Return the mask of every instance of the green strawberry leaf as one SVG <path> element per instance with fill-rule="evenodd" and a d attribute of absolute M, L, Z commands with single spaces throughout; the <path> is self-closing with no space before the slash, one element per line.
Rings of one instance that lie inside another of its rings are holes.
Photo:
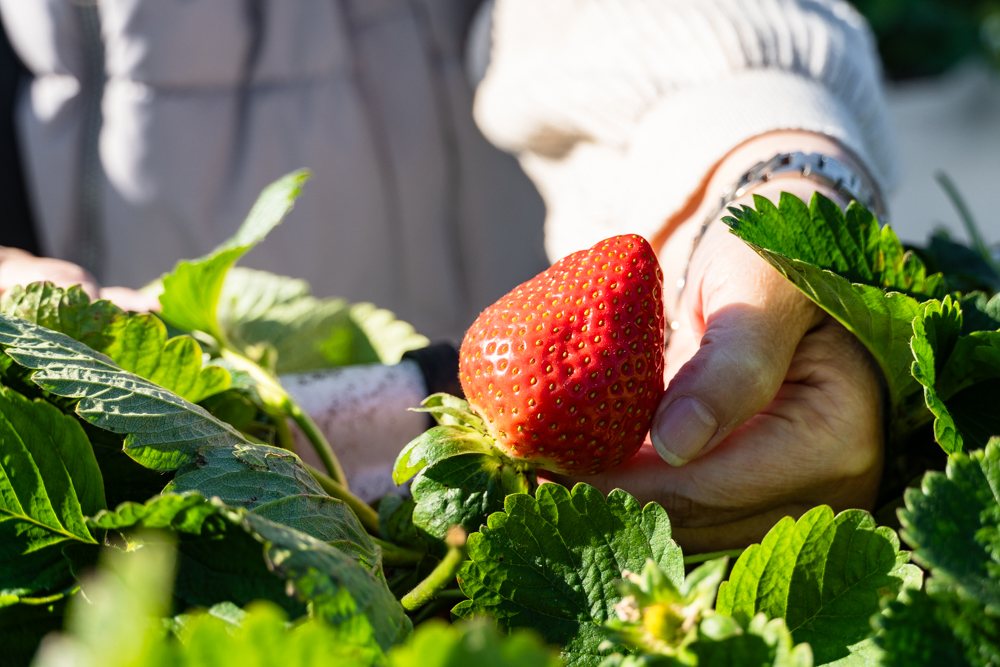
<path fill-rule="evenodd" d="M 561 663 L 553 650 L 542 643 L 534 632 L 523 630 L 515 631 L 509 636 L 502 635 L 486 623 L 468 623 L 452 625 L 435 620 L 423 624 L 402 644 L 394 648 L 389 655 L 389 666 L 394 667 L 466 667 L 470 665 L 479 665 L 483 667 L 558 667 Z"/>
<path fill-rule="evenodd" d="M 777 618 L 769 621 L 764 613 L 758 613 L 747 622 L 717 614 L 704 619 L 698 629 L 698 640 L 689 646 L 689 651 L 695 655 L 699 665 L 725 665 L 735 667 L 811 667 L 814 663 L 809 644 L 794 644 L 793 638 L 784 621 Z"/>
<path fill-rule="evenodd" d="M 446 458 L 423 470 L 410 486 L 415 504 L 413 515 L 414 525 L 424 534 L 431 536 L 435 545 L 445 538 L 450 527 L 457 524 L 468 532 L 477 531 L 489 515 L 504 508 L 504 499 L 509 495 L 529 493 L 533 484 L 533 478 L 494 451 L 486 453 L 464 453 Z"/>
<path fill-rule="evenodd" d="M 231 380 L 229 373 L 221 367 L 212 365 L 202 366 L 202 351 L 199 343 L 189 336 L 178 336 L 167 340 L 167 330 L 162 321 L 155 316 L 149 314 L 134 316 L 118 323 L 120 330 L 111 343 L 101 350 L 115 361 L 121 368 L 154 382 L 193 403 L 225 390 L 230 386 Z"/>
<path fill-rule="evenodd" d="M 379 525 L 381 536 L 392 543 L 419 551 L 426 551 L 427 547 L 426 541 L 420 534 L 413 521 L 413 513 L 416 505 L 412 498 L 406 499 L 394 494 L 388 494 L 383 496 L 378 505 Z"/>
<path fill-rule="evenodd" d="M 979 292 L 974 292 L 958 298 L 963 314 L 963 323 L 962 334 L 966 335 L 975 331 L 995 331 L 1000 329 L 1000 294 L 988 299 L 986 294 Z"/>
<path fill-rule="evenodd" d="M 394 466 L 393 479 L 396 484 L 403 484 L 428 467 L 455 456 L 474 454 L 491 457 L 496 452 L 499 461 L 499 450 L 494 447 L 492 438 L 478 430 L 464 426 L 452 425 L 442 425 L 429 429 L 409 443 L 399 454 Z"/>
<path fill-rule="evenodd" d="M 495 447 L 493 438 L 487 434 L 482 419 L 472 413 L 467 402 L 446 394 L 436 394 L 425 399 L 417 410 L 431 414 L 439 423 L 410 442 L 397 457 L 393 472 L 393 480 L 399 485 L 413 478 L 411 491 L 415 505 L 412 515 L 413 524 L 430 542 L 435 553 L 443 554 L 442 542 L 451 526 L 460 525 L 468 532 L 476 531 L 491 513 L 502 510 L 505 496 L 516 493 L 529 493 L 535 483 L 534 474 L 530 467 L 512 460 Z"/>
<path fill-rule="evenodd" d="M 148 380 L 121 369 L 107 357 L 65 335 L 0 313 L 0 346 L 18 365 L 37 371 L 30 376 L 34 383 L 54 395 L 80 399 L 75 408 L 77 414 L 98 428 L 126 435 L 124 451 L 143 466 L 159 470 L 173 470 L 191 458 L 198 447 L 214 444 L 235 446 L 249 444 L 235 429 L 211 416 L 208 412 Z"/>
<path fill-rule="evenodd" d="M 920 395 L 920 386 L 910 374 L 912 323 L 919 311 L 919 301 L 943 296 L 943 282 L 940 274 L 928 275 L 919 258 L 903 249 L 889 227 L 879 231 L 875 217 L 856 204 L 852 204 L 845 215 L 829 200 L 817 193 L 808 208 L 794 196 L 783 192 L 779 208 L 762 197 L 754 197 L 757 210 L 744 206 L 742 210 L 730 209 L 734 216 L 723 219 L 736 234 L 806 295 L 855 335 L 869 350 L 884 374 L 893 410 L 894 431 L 902 437 L 929 417 Z"/>
<path fill-rule="evenodd" d="M 319 665 L 335 665 L 339 667 L 368 667 L 385 664 L 384 653 L 374 639 L 370 624 L 361 616 L 335 626 L 309 620 L 290 627 L 283 611 L 265 603 L 255 603 L 244 612 L 238 625 L 228 621 L 211 612 L 189 615 L 180 634 L 181 643 L 164 641 L 157 647 L 167 654 L 173 653 L 176 657 L 173 662 L 147 663 L 202 667 L 204 656 L 225 656 L 222 665 L 280 665 L 284 667 L 315 667 Z M 351 606 L 351 598 L 342 595 L 342 605 Z"/>
<path fill-rule="evenodd" d="M 877 220 L 872 213 L 856 202 L 852 202 L 845 213 L 829 199 L 818 193 L 814 194 L 808 207 L 794 195 L 782 192 L 778 206 L 756 194 L 753 208 L 746 206 L 730 209 L 734 216 L 723 219 L 734 233 L 758 251 L 762 249 L 789 259 L 794 259 L 837 274 L 854 283 L 905 293 L 922 300 L 944 297 L 944 280 L 942 274 L 929 274 L 920 258 L 905 249 L 889 226 L 880 229 Z"/>
<path fill-rule="evenodd" d="M 280 524 L 288 526 L 338 548 L 370 568 L 378 568 L 381 554 L 354 513 L 343 501 L 329 497 L 305 468 L 297 456 L 289 451 L 263 445 L 251 444 L 237 447 L 213 446 L 200 448 L 193 461 L 181 468 L 163 492 L 182 493 L 186 491 L 196 491 L 207 497 L 216 497 L 230 507 L 241 507 Z"/>
<path fill-rule="evenodd" d="M 948 454 L 962 451 L 967 439 L 973 447 L 985 445 L 991 436 L 1000 434 L 1000 413 L 993 409 L 993 400 L 1000 392 L 1000 331 L 976 331 L 964 336 L 964 310 L 948 295 L 944 300 L 927 302 L 913 322 L 913 336 L 911 346 L 914 359 L 911 369 L 913 376 L 924 388 L 925 403 L 935 417 L 934 428 L 935 439 Z"/>
<path fill-rule="evenodd" d="M 23 596 L 37 596 L 39 592 L 67 585 L 71 560 L 63 548 L 72 543 L 96 546 L 98 542 L 87 527 L 84 516 L 105 508 L 103 481 L 91 446 L 78 422 L 44 401 L 31 401 L 11 389 L 0 387 L 0 557 L 0 606 L 13 603 Z"/>
<path fill-rule="evenodd" d="M 931 593 L 921 590 L 906 590 L 897 601 L 889 603 L 881 615 L 872 621 L 878 632 L 876 642 L 882 651 L 879 664 L 888 667 L 911 667 L 915 665 L 936 665 L 989 667 L 1000 663 L 1000 616 L 987 614 L 975 601 L 962 598 L 951 591 L 938 591 Z"/>
<path fill-rule="evenodd" d="M 925 403 L 935 418 L 933 427 L 936 440 L 947 454 L 962 451 L 962 439 L 951 415 L 937 391 L 936 383 L 945 361 L 949 359 L 960 334 L 962 326 L 962 310 L 949 296 L 941 302 L 935 301 L 928 302 L 912 323 L 914 334 L 910 344 L 914 359 L 911 369 L 912 375 L 924 388 Z"/>
<path fill-rule="evenodd" d="M 975 600 L 994 616 L 1000 616 L 1000 440 L 994 439 L 984 448 L 968 455 L 960 453 L 950 456 L 945 473 L 933 471 L 925 475 L 920 489 L 906 489 L 906 508 L 899 511 L 903 539 L 914 548 L 914 559 L 932 571 L 933 580 L 952 585 L 964 596 Z"/>
<path fill-rule="evenodd" d="M 900 552 L 897 535 L 889 528 L 877 527 L 869 514 L 860 510 L 848 510 L 836 516 L 828 506 L 820 506 L 804 514 L 797 523 L 789 516 L 778 522 L 759 544 L 752 545 L 740 556 L 728 580 L 720 587 L 716 611 L 731 616 L 743 614 L 749 617 L 761 611 L 769 618 L 783 618 L 796 642 L 810 643 L 817 665 L 871 651 L 869 618 L 879 611 L 880 599 L 887 596 L 895 598 L 904 587 L 919 587 L 922 575 L 916 566 L 908 564 L 909 553 Z"/>
<path fill-rule="evenodd" d="M 218 304 L 227 272 L 235 262 L 264 238 L 288 214 L 301 191 L 301 186 L 310 175 L 307 171 L 301 170 L 287 175 L 265 187 L 241 227 L 234 236 L 203 258 L 178 263 L 173 272 L 162 277 L 163 291 L 159 297 L 162 308 L 162 316 L 172 325 L 186 331 L 201 331 L 224 343 L 227 339 L 217 317 Z"/>
<path fill-rule="evenodd" d="M 366 616 L 378 644 L 385 649 L 408 632 L 409 626 L 402 608 L 389 591 L 380 573 L 369 570 L 338 549 L 298 531 L 242 509 L 228 507 L 216 499 L 208 500 L 193 491 L 182 494 L 164 494 L 145 503 L 125 503 L 113 511 L 103 511 L 89 521 L 92 526 L 129 534 L 145 529 L 169 530 L 177 534 L 179 547 L 178 572 L 173 594 L 188 605 L 207 607 L 227 600 L 241 606 L 259 598 L 274 602 L 293 615 L 301 615 L 304 610 L 300 603 L 288 597 L 286 587 L 309 605 L 311 615 L 337 625 L 360 615 Z M 344 590 L 351 604 L 345 605 Z"/>
<path fill-rule="evenodd" d="M 424 412 L 430 414 L 438 424 L 445 426 L 461 426 L 473 429 L 483 434 L 487 433 L 485 423 L 481 417 L 474 413 L 466 400 L 444 393 L 436 393 L 424 399 L 419 408 L 411 408 L 415 412 Z"/>
<path fill-rule="evenodd" d="M 0 301 L 0 312 L 21 318 L 67 335 L 102 353 L 116 336 L 115 323 L 127 316 L 122 310 L 107 300 L 101 300 L 91 303 L 89 296 L 77 285 L 64 289 L 47 282 L 37 282 L 26 286 L 16 285 L 5 293 Z"/>
<path fill-rule="evenodd" d="M 396 319 L 389 311 L 376 309 L 369 304 L 349 304 L 341 298 L 318 299 L 310 295 L 308 284 L 303 281 L 235 266 L 226 276 L 218 308 L 219 323 L 231 343 L 249 358 L 257 359 L 266 352 L 275 355 L 275 371 L 280 374 L 295 373 L 345 365 L 367 363 L 396 364 L 406 350 L 427 346 L 428 340 L 416 333 L 411 325 Z"/>
<path fill-rule="evenodd" d="M 934 232 L 930 238 L 927 246 L 914 249 L 922 258 L 929 271 L 942 273 L 945 278 L 947 292 L 971 292 L 975 290 L 987 290 L 993 292 L 1000 289 L 1000 274 L 986 261 L 982 255 L 966 245 L 952 241 L 944 230 L 939 229 Z"/>
<path fill-rule="evenodd" d="M 572 491 L 554 483 L 540 486 L 534 498 L 524 493 L 507 496 L 503 512 L 493 513 L 479 533 L 470 534 L 467 547 L 470 561 L 464 564 L 459 575 L 460 588 L 470 599 L 459 604 L 452 612 L 461 618 L 484 614 L 494 617 L 505 631 L 528 626 L 541 632 L 546 641 L 563 645 L 563 657 L 568 665 L 598 665 L 610 651 L 598 648 L 604 640 L 603 623 L 617 616 L 613 607 L 622 599 L 616 584 L 623 570 L 640 571 L 648 558 L 658 564 L 678 587 L 685 577 L 681 550 L 671 538 L 670 524 L 665 511 L 653 502 L 642 509 L 635 499 L 618 489 L 606 497 L 589 485 L 577 484 Z"/>
<path fill-rule="evenodd" d="M 394 314 L 388 310 L 377 307 L 372 303 L 360 302 L 350 306 L 350 319 L 365 336 L 366 342 L 377 353 L 377 360 L 384 364 L 394 364 L 399 362 L 406 351 L 427 346 L 430 342 L 426 337 L 416 332 L 412 325 L 404 321 L 396 319 Z M 324 352 L 329 359 L 342 359 L 348 357 L 342 351 L 342 341 L 331 338 L 324 345 Z M 358 347 L 356 342 L 351 349 Z M 358 360 L 351 363 L 363 363 Z M 355 353 L 349 358 L 355 358 Z M 343 361 L 337 365 L 344 365 Z"/>
<path fill-rule="evenodd" d="M 24 319 L 69 336 L 110 357 L 122 368 L 154 382 L 192 402 L 198 402 L 229 387 L 231 378 L 226 370 L 217 366 L 202 367 L 202 351 L 197 341 L 188 336 L 177 336 L 167 340 L 166 326 L 155 315 L 145 314 L 129 316 L 112 304 L 103 300 L 92 303 L 79 286 L 63 289 L 48 283 L 33 283 L 25 288 L 18 286 L 5 293 L 0 312 Z"/>
<path fill-rule="evenodd" d="M 210 665 L 281 665 L 287 667 L 310 667 L 321 664 L 366 667 L 385 664 L 384 652 L 375 641 L 373 629 L 365 616 L 355 614 L 357 606 L 345 588 L 340 588 L 336 600 L 346 620 L 335 626 L 317 619 L 303 619 L 290 625 L 284 611 L 269 602 L 256 602 L 244 610 L 228 602 L 167 619 L 161 618 L 168 610 L 176 555 L 173 543 L 168 543 L 146 542 L 141 549 L 128 552 L 105 549 L 101 568 L 86 581 L 87 598 L 72 602 L 65 633 L 47 640 L 33 663 L 40 667 L 71 664 L 81 667 L 121 667 L 143 665 L 167 665 L 199 667 Z"/>
<path fill-rule="evenodd" d="M 371 571 L 360 565 L 337 549 L 295 530 L 267 520 L 254 514 L 245 514 L 245 522 L 266 545 L 265 554 L 270 568 L 278 575 L 291 583 L 300 599 L 308 602 L 311 616 L 338 625 L 347 622 L 360 615 L 365 615 L 372 628 L 374 639 L 383 650 L 403 639 L 412 629 L 412 624 L 399 603 L 389 590 L 381 571 Z M 349 604 L 345 604 L 343 591 L 347 591 Z"/>

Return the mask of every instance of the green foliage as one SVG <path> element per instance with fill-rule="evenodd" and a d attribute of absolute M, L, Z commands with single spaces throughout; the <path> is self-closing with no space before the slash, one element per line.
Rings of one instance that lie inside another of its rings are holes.
<path fill-rule="evenodd" d="M 42 604 L 26 605 L 0 606 L 0 644 L 3 648 L 4 666 L 17 667 L 30 664 L 43 637 L 62 628 L 65 614 L 66 598 L 62 598 L 54 602 Z"/>
<path fill-rule="evenodd" d="M 411 325 L 396 319 L 390 312 L 364 303 L 350 305 L 342 299 L 318 299 L 312 296 L 305 282 L 254 270 L 237 267 L 230 270 L 224 283 L 218 309 L 218 320 L 229 341 L 247 357 L 257 360 L 267 357 L 275 359 L 275 371 L 280 374 L 301 372 L 330 367 L 366 363 L 398 363 L 404 351 L 425 346 L 429 340 L 416 333 Z"/>
<path fill-rule="evenodd" d="M 795 644 L 785 624 L 781 619 L 768 620 L 762 612 L 751 619 L 736 619 L 717 614 L 710 615 L 694 628 L 697 638 L 681 656 L 677 657 L 656 653 L 647 653 L 627 655 L 617 653 L 610 656 L 601 663 L 601 667 L 679 667 L 683 665 L 693 665 L 737 667 L 813 667 L 812 655 L 808 644 Z"/>
<path fill-rule="evenodd" d="M 150 381 L 121 369 L 107 357 L 64 335 L 0 313 L 0 347 L 19 365 L 37 371 L 30 377 L 34 383 L 54 395 L 79 399 L 75 409 L 77 414 L 99 428 L 125 435 L 124 451 L 143 466 L 159 470 L 172 470 L 188 460 L 199 446 L 214 444 L 235 445 L 247 443 L 239 433 L 204 410 Z"/>
<path fill-rule="evenodd" d="M 439 621 L 432 621 L 423 625 L 403 644 L 394 649 L 389 655 L 389 667 L 465 667 L 473 664 L 479 667 L 558 667 L 561 663 L 552 649 L 545 647 L 534 633 L 523 630 L 513 632 L 509 637 L 505 637 L 485 623 L 472 623 L 457 625 L 448 625 Z"/>
<path fill-rule="evenodd" d="M 378 507 L 380 532 L 384 538 L 395 544 L 421 551 L 425 551 L 427 547 L 425 539 L 421 536 L 413 521 L 413 515 L 415 504 L 412 498 L 406 499 L 392 494 L 388 494 L 380 500 Z"/>
<path fill-rule="evenodd" d="M 882 651 L 881 664 L 890 667 L 934 666 L 938 665 L 987 667 L 1000 664 L 1000 616 L 986 614 L 975 602 L 964 599 L 949 590 L 931 594 L 920 590 L 908 590 L 896 601 L 889 604 L 883 614 L 874 621 L 879 632 L 876 641 Z"/>
<path fill-rule="evenodd" d="M 810 667 L 814 664 L 812 653 L 808 644 L 796 644 L 783 619 L 768 620 L 762 612 L 746 622 L 716 614 L 704 620 L 699 627 L 698 641 L 691 645 L 690 651 L 697 656 L 699 665 L 726 665 L 734 667 Z"/>
<path fill-rule="evenodd" d="M 283 610 L 269 603 L 255 603 L 244 612 L 230 605 L 220 612 L 217 606 L 208 611 L 191 613 L 172 623 L 174 635 L 161 619 L 168 609 L 175 562 L 171 543 L 147 542 L 143 548 L 129 554 L 106 549 L 103 569 L 86 583 L 87 601 L 75 599 L 65 634 L 46 644 L 35 664 L 40 666 L 68 664 L 98 667 L 172 665 L 190 667 L 237 665 L 244 667 L 279 665 L 306 667 L 327 665 L 367 667 L 384 663 L 384 656 L 363 616 L 334 626 L 311 619 L 288 628 Z M 342 594 L 342 602 L 349 606 L 351 598 Z"/>
<path fill-rule="evenodd" d="M 0 312 L 27 320 L 66 335 L 111 358 L 122 368 L 154 382 L 192 402 L 198 402 L 229 387 L 231 379 L 225 369 L 215 366 L 202 367 L 202 351 L 197 341 L 188 336 L 175 336 L 168 341 L 166 326 L 154 315 L 128 315 L 109 302 L 102 300 L 92 303 L 79 286 L 63 289 L 46 282 L 37 282 L 24 287 L 17 286 L 8 291 L 0 302 Z"/>
<path fill-rule="evenodd" d="M 64 289 L 47 282 L 38 282 L 25 286 L 17 285 L 5 293 L 0 301 L 0 312 L 21 318 L 67 335 L 98 351 L 103 351 L 116 335 L 114 324 L 125 316 L 124 312 L 107 300 L 101 300 L 91 303 L 90 298 L 79 285 Z"/>
<path fill-rule="evenodd" d="M 481 419 L 471 411 L 467 402 L 446 394 L 436 394 L 424 400 L 422 411 L 431 413 L 439 423 L 408 444 L 398 456 L 393 473 L 393 480 L 399 485 L 415 477 L 411 489 L 414 498 L 413 523 L 439 547 L 450 526 L 459 525 L 469 532 L 477 530 L 490 514 L 504 508 L 504 498 L 511 494 L 530 492 L 534 484 L 533 474 L 525 467 L 508 458 L 495 446 Z"/>
<path fill-rule="evenodd" d="M 939 75 L 966 58 L 977 55 L 992 59 L 1000 66 L 998 47 L 987 36 L 991 21 L 995 21 L 1000 9 L 995 0 L 851 0 L 869 22 L 877 39 L 878 49 L 885 68 L 892 79 L 903 79 Z"/>
<path fill-rule="evenodd" d="M 93 526 L 128 534 L 149 529 L 170 530 L 178 535 L 178 572 L 173 594 L 188 606 L 207 606 L 226 601 L 242 606 L 259 599 L 270 600 L 292 614 L 301 615 L 303 609 L 285 590 L 294 591 L 298 599 L 309 604 L 311 616 L 339 624 L 363 615 L 371 625 L 377 643 L 385 649 L 407 633 L 410 627 L 401 607 L 388 590 L 379 570 L 370 570 L 339 549 L 298 531 L 242 509 L 230 508 L 217 499 L 208 500 L 193 491 L 183 494 L 165 494 L 144 504 L 125 503 L 112 512 L 101 512 L 90 522 Z"/>
<path fill-rule="evenodd" d="M 533 633 L 520 632 L 507 639 L 483 622 L 453 627 L 440 622 L 429 623 L 386 654 L 375 640 L 374 630 L 363 615 L 333 624 L 310 618 L 289 625 L 286 614 L 273 604 L 258 601 L 243 610 L 231 604 L 219 604 L 205 610 L 197 610 L 164 622 L 175 568 L 175 554 L 169 541 L 158 543 L 147 541 L 143 549 L 130 553 L 106 549 L 101 570 L 86 582 L 87 601 L 75 598 L 65 633 L 48 641 L 35 662 L 36 667 L 72 664 L 82 667 L 149 667 L 167 665 L 178 667 L 270 667 L 277 665 L 292 667 L 411 667 L 464 667 L 473 663 L 485 667 L 557 667 L 559 662 L 552 650 L 542 645 Z M 347 610 L 353 602 L 342 590 L 336 603 Z"/>
<path fill-rule="evenodd" d="M 995 268 L 976 251 L 960 243 L 954 242 L 944 230 L 937 230 L 930 238 L 926 247 L 912 249 L 919 255 L 930 272 L 939 272 L 945 275 L 946 291 L 950 293 L 956 291 L 968 293 L 977 290 L 995 292 L 1000 286 L 1000 277 Z"/>
<path fill-rule="evenodd" d="M 699 629 L 703 620 L 712 615 L 712 608 L 719 585 L 726 574 L 728 559 L 724 557 L 704 563 L 684 578 L 678 586 L 657 563 L 648 558 L 640 574 L 622 571 L 623 580 L 617 586 L 623 600 L 614 607 L 617 617 L 605 623 L 605 627 L 611 631 L 609 642 L 613 644 L 623 644 L 650 654 L 669 656 L 685 663 L 697 658 L 691 646 L 699 637 Z"/>
<path fill-rule="evenodd" d="M 231 381 L 229 373 L 221 367 L 210 365 L 202 367 L 202 348 L 191 336 L 177 336 L 168 340 L 166 327 L 161 320 L 153 315 L 138 315 L 120 323 L 120 331 L 111 343 L 101 350 L 110 357 L 123 369 L 153 382 L 195 404 L 207 397 L 228 389 Z"/>
<path fill-rule="evenodd" d="M 939 239 L 915 255 L 857 204 L 843 213 L 821 196 L 807 205 L 785 194 L 777 207 L 760 199 L 728 220 L 738 235 L 865 344 L 885 374 L 894 444 L 934 419 L 934 437 L 950 455 L 946 473 L 931 472 L 907 496 L 900 520 L 917 562 L 931 572 L 925 583 L 894 533 L 860 510 L 811 509 L 797 521 L 787 517 L 740 556 L 727 580 L 727 558 L 709 561 L 687 573 L 664 509 L 615 490 L 606 497 L 590 486 L 537 485 L 532 472 L 501 454 L 466 401 L 440 393 L 419 407 L 439 423 L 402 450 L 393 472 L 397 483 L 412 481 L 413 499 L 385 496 L 375 511 L 292 453 L 261 442 L 289 443 L 288 416 L 314 439 L 320 431 L 283 390 L 274 374 L 368 361 L 396 362 L 403 351 L 427 341 L 375 306 L 312 297 L 305 283 L 231 265 L 283 218 L 304 177 L 298 172 L 269 187 L 236 237 L 203 259 L 182 263 L 163 283 L 166 325 L 154 316 L 127 314 L 80 291 L 40 283 L 10 290 L 0 303 L 0 635 L 4 664 L 26 664 L 43 634 L 60 626 L 67 603 L 72 607 L 64 635 L 48 640 L 36 664 L 121 665 L 556 665 L 553 649 L 570 665 L 708 665 L 915 664 L 1000 665 L 1000 441 L 986 441 L 1000 430 L 1000 297 L 947 290 L 996 287 L 1000 279 L 980 242 L 975 253 Z M 412 622 L 436 615 L 461 598 L 455 617 L 491 616 L 496 623 L 423 624 L 411 635 Z M 443 540 L 455 523 L 472 533 L 464 548 L 453 531 L 447 557 Z M 109 547 L 97 577 L 84 577 L 104 541 Z M 213 359 L 204 362 L 201 345 L 183 332 L 195 330 Z"/>
<path fill-rule="evenodd" d="M 370 568 L 378 567 L 380 562 L 379 551 L 352 510 L 342 501 L 327 495 L 293 452 L 267 446 L 251 444 L 236 447 L 214 446 L 200 448 L 192 461 L 181 468 L 164 490 L 177 493 L 196 491 L 208 497 L 215 497 L 232 507 L 241 507 L 273 521 L 290 527 L 338 548 Z"/>
<path fill-rule="evenodd" d="M 778 207 L 759 194 L 754 197 L 754 208 L 747 206 L 730 210 L 734 217 L 724 219 L 735 234 L 756 250 L 791 258 L 837 274 L 854 283 L 908 294 L 920 300 L 944 297 L 944 278 L 942 274 L 928 274 L 922 260 L 915 254 L 905 250 L 889 226 L 881 228 L 873 214 L 856 202 L 852 202 L 845 212 L 829 199 L 818 193 L 813 196 L 808 207 L 794 195 L 782 192 Z"/>
<path fill-rule="evenodd" d="M 914 559 L 932 572 L 923 591 L 909 591 L 887 607 L 873 622 L 878 632 L 876 641 L 883 651 L 882 663 L 888 665 L 973 665 L 979 667 L 1000 665 L 1000 486 L 1000 443 L 994 440 L 984 450 L 950 456 L 946 473 L 930 472 L 925 475 L 920 489 L 909 489 L 906 495 L 906 508 L 899 511 L 905 540 L 914 547 Z"/>
<path fill-rule="evenodd" d="M 1000 617 L 1000 442 L 993 440 L 985 448 L 969 455 L 957 454 L 949 458 L 946 473 L 927 472 L 919 489 L 908 489 L 905 496 L 907 508 L 899 511 L 903 538 L 914 547 L 914 559 L 932 572 L 935 581 L 953 586 L 964 596 L 977 601 L 991 614 Z"/>
<path fill-rule="evenodd" d="M 1000 433 L 1000 412 L 989 408 L 1000 387 L 1000 331 L 976 331 L 963 335 L 969 328 L 964 322 L 964 309 L 949 296 L 942 301 L 929 301 L 913 322 L 914 336 L 911 343 L 914 360 L 911 369 L 913 375 L 924 387 L 924 396 L 927 407 L 935 415 L 934 428 L 935 439 L 947 453 L 952 454 L 962 451 L 967 440 L 974 446 L 984 446 L 991 436 Z M 977 323 L 996 329 L 996 324 L 990 317 Z M 978 312 L 974 304 L 967 304 L 971 313 Z"/>
<path fill-rule="evenodd" d="M 309 175 L 307 171 L 296 171 L 276 181 L 264 189 L 237 233 L 207 256 L 196 260 L 180 262 L 171 274 L 164 276 L 162 280 L 163 291 L 160 297 L 163 317 L 171 324 L 183 330 L 205 332 L 221 342 L 227 341 L 217 316 L 217 308 L 227 273 L 235 262 L 258 243 L 287 215 L 301 191 L 301 187 Z"/>
<path fill-rule="evenodd" d="M 57 408 L 42 401 L 31 401 L 10 389 L 0 388 L 0 557 L 0 607 L 17 602 L 25 596 L 38 597 L 40 592 L 70 586 L 70 559 L 62 550 L 71 543 L 96 546 L 97 541 L 86 526 L 85 515 L 103 509 L 105 505 L 102 478 L 89 442 L 76 420 L 61 413 Z"/>
<path fill-rule="evenodd" d="M 828 506 L 820 506 L 804 514 L 797 522 L 788 517 L 778 522 L 759 545 L 752 545 L 739 558 L 728 581 L 720 587 L 716 609 L 720 614 L 752 616 L 761 611 L 769 618 L 784 618 L 796 642 L 809 642 L 818 665 L 859 653 L 863 655 L 871 653 L 869 618 L 879 611 L 879 599 L 888 595 L 894 597 L 905 587 L 919 587 L 922 573 L 916 566 L 908 564 L 909 553 L 899 551 L 899 539 L 890 528 L 877 528 L 871 515 L 859 510 L 848 510 L 836 516 Z"/>
<path fill-rule="evenodd" d="M 524 493 L 507 496 L 503 511 L 492 514 L 482 531 L 468 536 L 469 559 L 459 574 L 459 583 L 468 600 L 459 604 L 452 613 L 462 618 L 482 614 L 493 616 L 504 630 L 527 627 L 539 630 L 547 641 L 563 645 L 563 657 L 569 665 L 597 665 L 609 651 L 599 648 L 604 638 L 602 624 L 616 616 L 614 607 L 621 599 L 616 584 L 623 570 L 640 571 L 648 558 L 657 563 L 677 586 L 683 581 L 683 560 L 680 548 L 672 541 L 669 521 L 663 508 L 652 503 L 642 509 L 634 498 L 617 489 L 606 498 L 593 487 L 578 483 L 571 492 L 560 485 L 550 484 L 540 486 L 534 498 Z"/>

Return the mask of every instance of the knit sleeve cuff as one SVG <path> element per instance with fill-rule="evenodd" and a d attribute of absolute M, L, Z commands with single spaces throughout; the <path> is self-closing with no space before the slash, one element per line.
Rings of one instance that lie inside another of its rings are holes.
<path fill-rule="evenodd" d="M 775 130 L 807 130 L 837 139 L 861 161 L 883 193 L 897 177 L 887 127 L 876 130 L 883 135 L 886 150 L 874 155 L 870 149 L 871 125 L 885 122 L 885 118 L 856 118 L 844 102 L 820 81 L 773 68 L 740 71 L 722 80 L 675 92 L 651 106 L 635 126 L 618 166 L 622 176 L 616 180 L 621 193 L 613 226 L 652 238 L 667 218 L 682 207 L 710 169 L 736 146 L 756 136 Z M 612 230 L 593 216 L 574 216 L 574 220 L 560 219 L 561 206 L 551 206 L 547 229 L 547 249 L 553 259 L 597 242 Z M 525 166 L 548 182 L 547 202 L 553 203 L 564 195 L 558 190 L 564 180 L 551 173 L 555 165 L 532 164 L 530 160 Z M 574 156 L 568 156 L 565 167 L 574 163 Z"/>

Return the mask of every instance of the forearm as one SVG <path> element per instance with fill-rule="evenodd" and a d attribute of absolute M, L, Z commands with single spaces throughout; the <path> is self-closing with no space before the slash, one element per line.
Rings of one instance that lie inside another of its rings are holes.
<path fill-rule="evenodd" d="M 803 0 L 728 0 L 702 3 L 668 0 L 650 5 L 639 0 L 597 0 L 581 10 L 573 4 L 502 0 L 495 7 L 490 67 L 476 94 L 475 117 L 489 140 L 516 154 L 544 198 L 547 207 L 546 248 L 552 261 L 614 234 L 638 233 L 653 241 L 666 219 L 688 219 L 702 203 L 709 182 L 715 175 L 727 186 L 723 163 L 733 163 L 729 179 L 781 149 L 775 146 L 747 155 L 789 130 L 828 136 L 829 152 L 842 153 L 844 146 L 862 159 L 880 188 L 890 187 L 897 171 L 887 111 L 881 91 L 878 60 L 864 20 L 845 2 L 816 3 Z M 784 149 L 808 150 L 806 143 Z"/>

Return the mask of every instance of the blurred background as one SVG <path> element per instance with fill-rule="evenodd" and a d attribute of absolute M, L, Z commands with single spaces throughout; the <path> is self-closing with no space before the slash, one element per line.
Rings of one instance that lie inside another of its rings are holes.
<path fill-rule="evenodd" d="M 1000 182 L 1000 0 L 853 0 L 876 34 L 888 84 L 888 98 L 903 169 L 899 184 L 889 197 L 891 223 L 905 241 L 921 243 L 935 227 L 946 227 L 956 239 L 968 239 L 956 209 L 935 177 L 941 171 L 954 182 L 989 244 L 1000 242 L 1000 216 L 996 212 L 995 196 Z M 18 149 L 13 117 L 15 91 L 26 84 L 30 76 L 3 34 L 0 39 L 0 200 L 3 204 L 0 244 L 41 252 L 32 212 L 16 157 Z M 528 207 L 535 227 L 540 226 L 540 202 L 535 198 Z M 542 267 L 540 228 L 534 240 L 538 257 L 532 261 Z M 472 301 L 487 303 L 497 295 L 486 293 Z M 489 269 L 494 273 L 511 269 L 503 266 Z"/>
<path fill-rule="evenodd" d="M 989 244 L 1000 243 L 1000 216 L 997 212 L 996 194 L 1000 189 L 1000 12 L 1000 3 L 993 0 L 853 0 L 875 32 L 889 84 L 887 93 L 901 159 L 902 175 L 899 185 L 889 198 L 892 225 L 905 241 L 922 242 L 935 226 L 946 226 L 957 239 L 969 240 L 956 211 L 934 176 L 941 170 L 956 184 Z"/>

